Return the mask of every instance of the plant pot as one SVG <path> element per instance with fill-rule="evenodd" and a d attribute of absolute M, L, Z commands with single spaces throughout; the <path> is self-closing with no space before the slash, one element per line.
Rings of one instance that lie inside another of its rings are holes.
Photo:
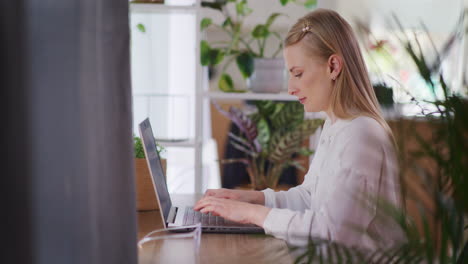
<path fill-rule="evenodd" d="M 159 209 L 157 200 L 156 199 L 155 190 L 152 181 L 150 173 L 148 167 L 146 159 L 136 158 L 135 159 L 136 192 L 137 211 L 146 211 L 155 210 Z M 166 175 L 166 160 L 162 158 L 161 162 L 162 168 L 163 166 L 164 175 Z"/>
<path fill-rule="evenodd" d="M 251 76 L 247 80 L 247 86 L 252 92 L 261 93 L 278 93 L 287 89 L 287 73 L 285 69 L 285 64 L 283 59 L 258 58 L 254 58 L 254 71 Z"/>

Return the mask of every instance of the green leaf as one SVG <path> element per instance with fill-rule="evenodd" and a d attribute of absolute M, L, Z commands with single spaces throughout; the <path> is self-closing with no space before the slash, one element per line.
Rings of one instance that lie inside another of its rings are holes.
<path fill-rule="evenodd" d="M 250 166 L 250 161 L 247 159 L 243 158 L 240 158 L 236 159 L 226 159 L 220 160 L 221 164 L 229 164 L 238 163 L 242 163 L 248 166 Z"/>
<path fill-rule="evenodd" d="M 254 70 L 254 60 L 253 56 L 249 53 L 247 52 L 243 52 L 245 53 L 242 53 L 236 57 L 236 62 L 238 67 L 244 78 L 245 79 L 251 76 Z"/>
<path fill-rule="evenodd" d="M 244 12 L 245 17 L 246 16 L 252 13 L 253 11 L 253 9 L 246 7 L 245 11 Z"/>
<path fill-rule="evenodd" d="M 224 1 L 210 2 L 202 1 L 201 4 L 202 7 L 205 7 L 214 9 L 222 12 L 222 7 L 228 2 Z"/>
<path fill-rule="evenodd" d="M 254 158 L 258 156 L 258 154 L 237 143 L 233 141 L 230 141 L 230 143 L 233 147 L 242 152 Z"/>
<path fill-rule="evenodd" d="M 134 137 L 134 157 L 137 158 L 145 158 L 145 156 L 141 139 L 138 137 Z"/>
<path fill-rule="evenodd" d="M 270 128 L 267 121 L 263 118 L 257 122 L 257 126 L 258 132 L 257 138 L 264 151 L 267 151 L 268 149 L 268 143 L 270 139 Z"/>
<path fill-rule="evenodd" d="M 293 161 L 288 162 L 288 165 L 293 167 L 303 172 L 305 171 L 305 169 L 300 162 L 296 161 L 293 160 Z"/>
<path fill-rule="evenodd" d="M 286 15 L 281 13 L 275 13 L 271 14 L 267 20 L 267 21 L 265 25 L 267 29 L 269 28 L 276 19 L 278 17 L 282 15 L 283 15 L 287 16 Z"/>
<path fill-rule="evenodd" d="M 291 157 L 291 155 L 299 151 L 302 147 L 302 142 L 312 134 L 324 121 L 316 118 L 315 120 L 305 120 L 292 130 L 286 131 L 282 133 L 276 133 L 271 137 L 270 142 L 270 147 L 269 160 L 273 162 L 283 162 Z"/>
<path fill-rule="evenodd" d="M 304 139 L 308 138 L 311 135 L 316 131 L 316 129 L 323 125 L 324 121 L 325 120 L 319 119 L 308 119 L 306 120 L 305 120 L 297 126 L 296 130 L 300 131 L 301 132 Z"/>
<path fill-rule="evenodd" d="M 245 1 L 242 1 L 236 4 L 236 12 L 240 15 L 242 15 L 244 10 Z"/>
<path fill-rule="evenodd" d="M 304 4 L 305 7 L 309 9 L 311 9 L 315 7 L 316 7 L 317 3 L 317 0 L 306 0 L 306 2 Z"/>
<path fill-rule="evenodd" d="M 304 156 L 309 156 L 313 154 L 314 152 L 313 150 L 306 148 L 301 148 L 297 153 Z"/>
<path fill-rule="evenodd" d="M 258 113 L 257 114 L 262 117 L 269 119 L 275 111 L 277 105 L 281 104 L 282 106 L 282 103 L 278 103 L 273 101 L 265 100 L 261 101 L 254 101 L 254 103 L 257 109 L 258 109 Z"/>
<path fill-rule="evenodd" d="M 210 25 L 212 24 L 212 19 L 210 18 L 203 18 L 200 24 L 200 30 L 202 31 Z"/>
<path fill-rule="evenodd" d="M 277 105 L 276 111 L 272 114 L 271 119 L 274 128 L 282 128 L 284 127 L 289 128 L 293 128 L 304 120 L 304 111 L 303 107 L 300 103 L 296 102 L 289 102 L 282 105 Z"/>
<path fill-rule="evenodd" d="M 210 64 L 212 65 L 216 65 L 220 63 L 224 58 L 224 53 L 219 49 L 211 49 L 210 52 Z"/>
<path fill-rule="evenodd" d="M 302 137 L 300 131 L 291 131 L 281 136 L 277 134 L 271 139 L 271 143 L 269 157 L 268 157 L 271 162 L 277 163 L 282 162 L 290 158 L 293 153 L 297 152 L 302 142 Z"/>
<path fill-rule="evenodd" d="M 236 4 L 236 10 L 237 14 L 244 16 L 246 16 L 250 14 L 253 10 L 247 6 L 247 2 L 246 0 L 242 0 L 242 1 Z"/>
<path fill-rule="evenodd" d="M 238 136 L 233 133 L 229 132 L 228 137 L 229 137 L 234 141 L 240 144 L 242 144 L 246 147 L 252 151 L 255 151 L 252 144 L 246 139 L 242 137 Z"/>
<path fill-rule="evenodd" d="M 200 59 L 201 63 L 203 66 L 207 66 L 210 65 L 210 53 L 211 49 L 207 41 L 203 40 L 202 39 L 200 46 L 201 55 Z"/>
<path fill-rule="evenodd" d="M 201 63 L 203 66 L 216 65 L 220 63 L 224 58 L 224 53 L 219 49 L 212 49 L 209 45 L 207 41 L 203 40 L 202 40 L 200 45 L 201 59 Z"/>
<path fill-rule="evenodd" d="M 136 26 L 139 31 L 143 33 L 147 32 L 146 31 L 146 29 L 144 25 L 140 23 L 138 24 L 136 25 L 138 26 Z"/>
<path fill-rule="evenodd" d="M 231 76 L 225 73 L 223 73 L 220 78 L 218 82 L 218 85 L 221 91 L 228 92 L 230 92 L 234 90 L 233 83 Z"/>
<path fill-rule="evenodd" d="M 134 135 L 133 137 L 134 143 L 134 157 L 137 158 L 145 158 L 145 155 L 142 142 L 140 138 Z M 165 151 L 165 148 L 160 145 L 156 142 L 156 150 L 159 155 Z"/>
<path fill-rule="evenodd" d="M 265 25 L 260 24 L 256 26 L 252 32 L 252 36 L 255 38 L 259 39 L 260 38 L 266 38 L 269 34 L 270 33 L 268 29 Z"/>
<path fill-rule="evenodd" d="M 290 1 L 288 0 L 280 0 L 281 5 L 284 6 Z"/>
<path fill-rule="evenodd" d="M 231 18 L 230 17 L 226 18 L 226 20 L 222 23 L 222 27 L 225 28 L 228 26 L 231 26 L 231 28 L 233 24 Z"/>
<path fill-rule="evenodd" d="M 230 107 L 228 112 L 222 109 L 217 103 L 213 101 L 212 103 L 215 108 L 223 115 L 231 120 L 247 138 L 250 145 L 252 145 L 257 150 L 257 142 L 256 138 L 258 134 L 256 125 L 243 111 L 236 107 L 232 106 Z"/>
<path fill-rule="evenodd" d="M 272 120 L 276 119 L 276 115 L 282 111 L 286 104 L 284 103 L 276 103 L 270 118 Z"/>
<path fill-rule="evenodd" d="M 319 119 L 315 119 L 313 120 L 305 120 L 292 130 L 287 131 L 282 133 L 276 133 L 271 137 L 270 142 L 270 149 L 269 160 L 273 162 L 281 162 L 291 157 L 292 154 L 298 152 L 302 147 L 302 142 L 312 134 L 324 121 Z"/>

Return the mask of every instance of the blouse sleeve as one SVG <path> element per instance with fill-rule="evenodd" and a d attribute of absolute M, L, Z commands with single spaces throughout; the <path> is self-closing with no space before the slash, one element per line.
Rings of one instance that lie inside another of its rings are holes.
<path fill-rule="evenodd" d="M 305 210 L 301 212 L 288 209 L 273 208 L 265 219 L 263 227 L 266 233 L 285 240 L 292 245 L 306 245 L 310 236 L 323 238 L 341 242 L 349 245 L 353 245 L 362 243 L 363 235 L 362 231 L 356 230 L 366 230 L 373 219 L 375 215 L 375 208 L 367 208 L 355 199 L 361 194 L 370 192 L 373 185 L 366 176 L 348 168 L 337 170 L 336 175 L 340 181 L 340 185 L 335 188 L 331 188 L 324 202 L 317 211 Z"/>
<path fill-rule="evenodd" d="M 339 143 L 343 147 L 340 152 L 340 158 L 335 163 L 328 175 L 319 175 L 327 178 L 328 183 L 320 197 L 315 197 L 320 200 L 319 205 L 313 210 L 296 211 L 290 207 L 272 208 L 264 221 L 264 228 L 266 233 L 285 240 L 292 245 L 305 245 L 310 237 L 318 237 L 340 242 L 350 246 L 370 243 L 365 233 L 376 216 L 376 203 L 362 203 L 378 196 L 382 178 L 382 169 L 384 165 L 384 150 L 381 134 L 371 130 L 358 130 L 354 131 L 351 129 L 346 131 L 349 137 Z M 388 175 L 394 177 L 397 175 Z"/>
<path fill-rule="evenodd" d="M 265 197 L 265 206 L 271 208 L 288 208 L 292 210 L 299 211 L 303 211 L 306 209 L 310 208 L 310 190 L 302 185 L 300 185 L 285 191 L 276 192 L 271 189 L 267 189 L 262 191 Z"/>

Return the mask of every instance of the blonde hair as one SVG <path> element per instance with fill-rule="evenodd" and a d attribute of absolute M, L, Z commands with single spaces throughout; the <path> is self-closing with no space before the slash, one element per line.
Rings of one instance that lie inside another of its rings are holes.
<path fill-rule="evenodd" d="M 331 55 L 336 54 L 342 58 L 343 62 L 342 70 L 337 77 L 332 92 L 331 90 L 330 106 L 335 116 L 341 119 L 349 119 L 354 118 L 360 115 L 364 115 L 375 119 L 387 132 L 394 144 L 393 133 L 382 115 L 373 87 L 370 82 L 366 67 L 356 38 L 350 25 L 335 11 L 324 9 L 317 9 L 301 18 L 292 26 L 284 42 L 285 47 L 291 46 L 301 41 L 308 55 L 317 57 L 327 61 Z"/>

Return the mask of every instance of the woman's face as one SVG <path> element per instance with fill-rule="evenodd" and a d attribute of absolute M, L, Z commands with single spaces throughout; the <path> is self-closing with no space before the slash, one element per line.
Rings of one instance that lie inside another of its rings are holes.
<path fill-rule="evenodd" d="M 286 47 L 283 52 L 287 68 L 289 72 L 288 89 L 288 93 L 297 97 L 304 106 L 305 112 L 314 112 L 327 111 L 330 103 L 330 95 L 332 86 L 332 82 L 330 76 L 330 71 L 327 62 L 322 59 L 307 55 L 301 42 L 296 43 L 296 44 Z"/>

